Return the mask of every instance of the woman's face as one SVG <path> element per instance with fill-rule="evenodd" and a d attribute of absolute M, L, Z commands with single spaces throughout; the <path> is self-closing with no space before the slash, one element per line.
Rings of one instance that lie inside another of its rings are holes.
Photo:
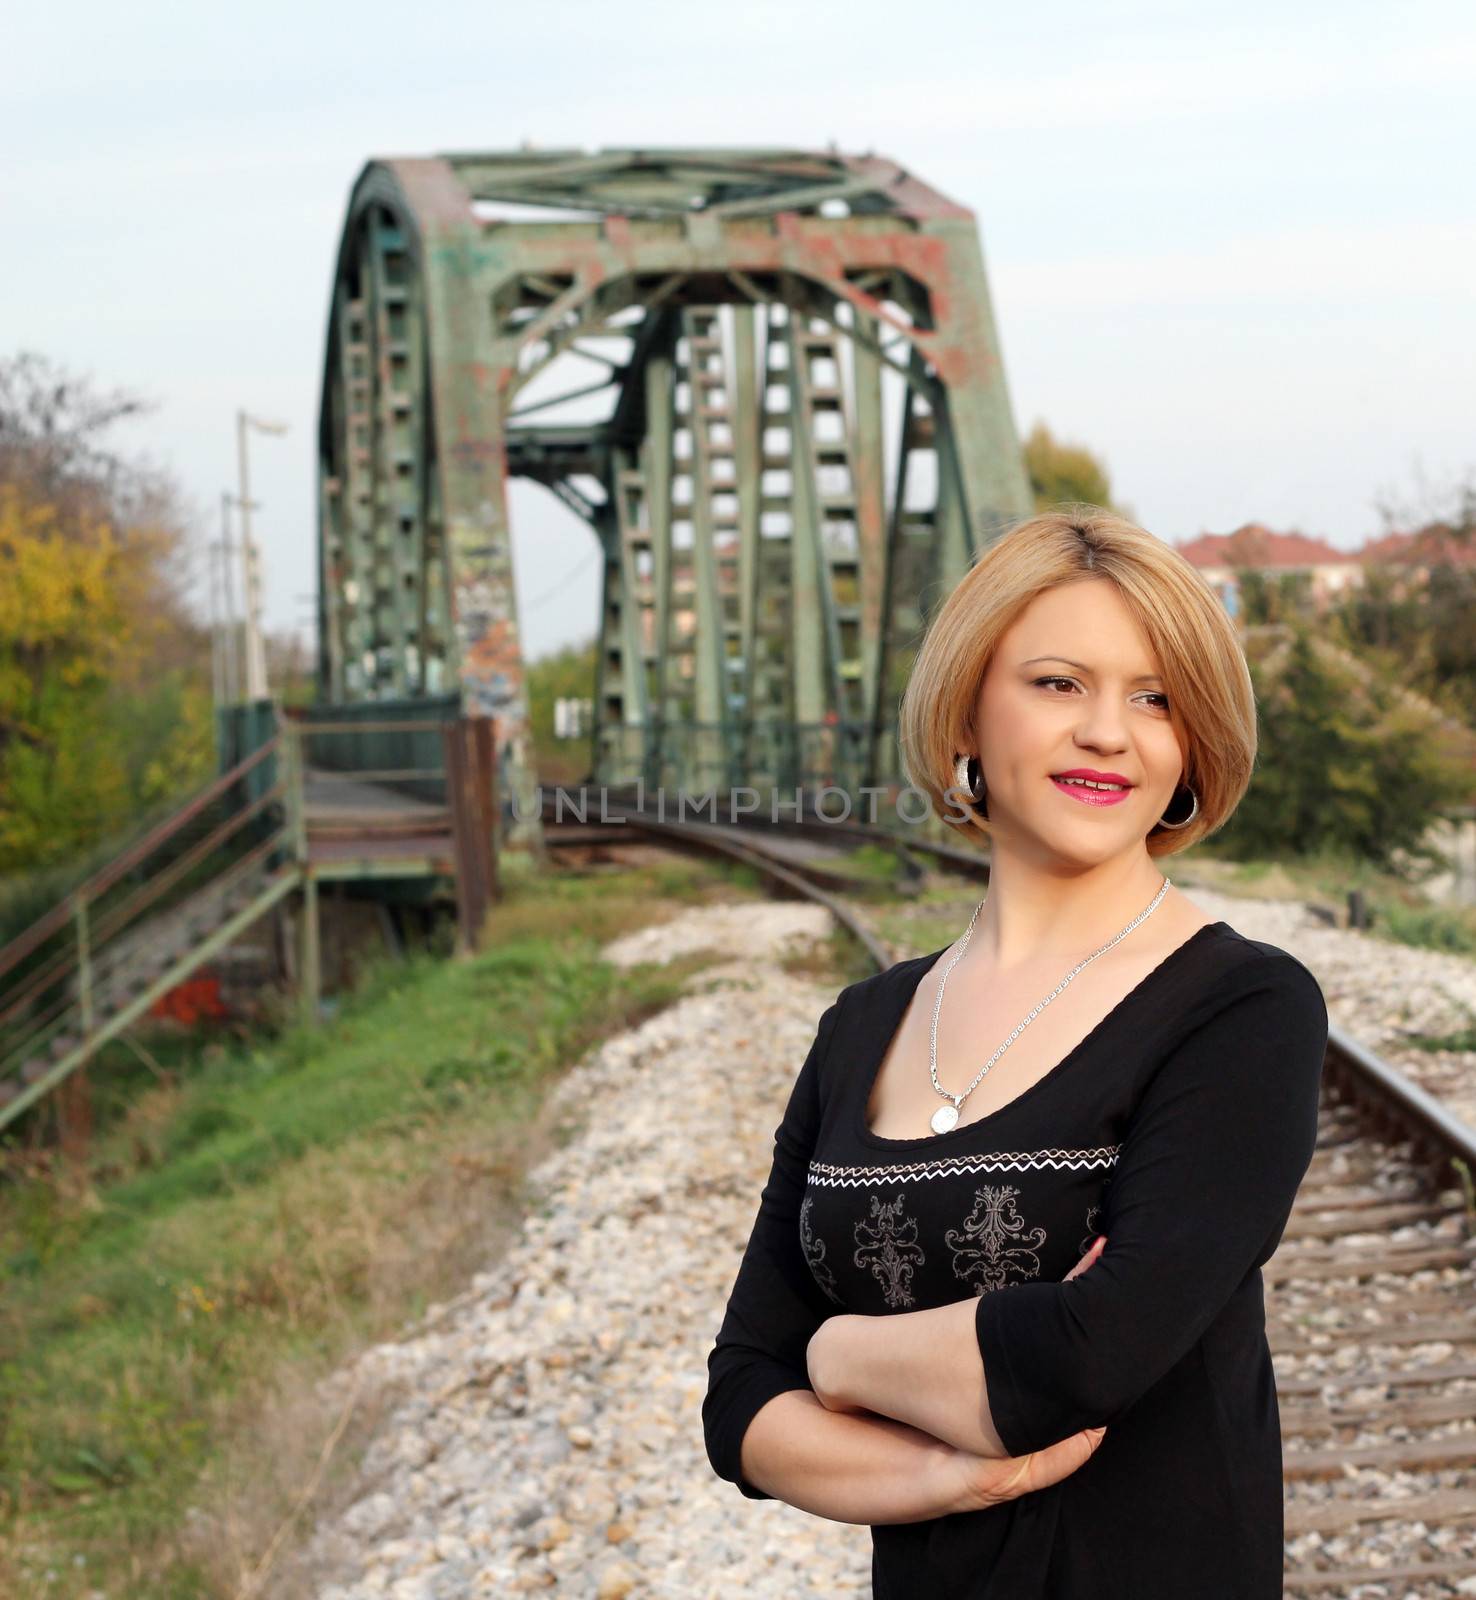
<path fill-rule="evenodd" d="M 1172 723 L 1157 661 L 1115 584 L 1104 578 L 1087 578 L 1056 587 L 1037 596 L 1004 634 L 988 668 L 976 703 L 974 724 L 992 830 L 999 841 L 1028 848 L 1033 841 L 1060 857 L 1097 862 L 1142 845 L 1149 830 L 1169 806 L 1183 771 L 1184 754 Z M 1058 783 L 1054 775 L 1081 769 L 1112 774 L 1130 786 L 1113 804 L 1095 791 Z"/>

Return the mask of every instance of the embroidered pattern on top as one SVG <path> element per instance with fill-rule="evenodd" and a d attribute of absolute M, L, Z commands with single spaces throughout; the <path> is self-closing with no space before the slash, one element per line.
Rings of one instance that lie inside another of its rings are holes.
<path fill-rule="evenodd" d="M 953 1254 L 953 1272 L 980 1294 L 1007 1286 L 1010 1282 L 1037 1277 L 1041 1268 L 1037 1252 L 1048 1236 L 1045 1229 L 1038 1226 L 1028 1232 L 1015 1204 L 1021 1191 L 1013 1186 L 985 1186 L 975 1191 L 975 1206 L 960 1229 L 949 1229 L 944 1238 Z"/>
<path fill-rule="evenodd" d="M 825 1263 L 826 1243 L 814 1234 L 810 1220 L 810 1210 L 814 1199 L 813 1195 L 807 1195 L 801 1205 L 799 1215 L 799 1232 L 802 1251 L 812 1274 L 820 1287 L 831 1300 L 838 1304 L 844 1303 L 836 1288 L 836 1279 L 830 1267 Z"/>
<path fill-rule="evenodd" d="M 913 1304 L 911 1285 L 914 1269 L 925 1261 L 925 1255 L 918 1241 L 918 1219 L 903 1215 L 903 1195 L 899 1195 L 889 1203 L 874 1194 L 870 1198 L 870 1222 L 863 1218 L 856 1223 L 854 1233 L 858 1246 L 853 1257 L 855 1265 L 869 1269 L 881 1285 L 888 1306 L 903 1307 Z"/>
<path fill-rule="evenodd" d="M 1088 1208 L 1086 1216 L 1087 1232 L 1079 1243 L 1077 1248 L 1082 1256 L 1086 1254 L 1097 1236 L 1098 1230 L 1096 1225 L 1100 1210 L 1100 1205 L 1094 1204 Z"/>
<path fill-rule="evenodd" d="M 879 1182 L 896 1183 L 986 1171 L 1083 1170 L 1111 1167 L 1117 1160 L 1119 1144 L 1085 1149 L 1047 1149 L 1025 1152 L 1002 1152 L 962 1155 L 944 1155 L 917 1161 L 875 1165 L 839 1164 L 811 1160 L 808 1167 L 807 1183 L 830 1187 L 859 1187 Z"/>

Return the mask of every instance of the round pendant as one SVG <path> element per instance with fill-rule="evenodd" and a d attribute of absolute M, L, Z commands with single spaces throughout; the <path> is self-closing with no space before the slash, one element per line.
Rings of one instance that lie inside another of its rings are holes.
<path fill-rule="evenodd" d="M 947 1104 L 938 1108 L 930 1118 L 930 1125 L 935 1133 L 944 1133 L 953 1128 L 957 1122 L 959 1114 L 957 1107 L 951 1104 Z"/>

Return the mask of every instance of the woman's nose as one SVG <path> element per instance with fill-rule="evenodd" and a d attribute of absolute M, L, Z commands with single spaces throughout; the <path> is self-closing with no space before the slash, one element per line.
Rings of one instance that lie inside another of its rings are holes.
<path fill-rule="evenodd" d="M 1107 699 L 1098 699 L 1084 714 L 1078 734 L 1078 742 L 1095 746 L 1121 750 L 1126 744 L 1126 721 L 1123 709 Z"/>

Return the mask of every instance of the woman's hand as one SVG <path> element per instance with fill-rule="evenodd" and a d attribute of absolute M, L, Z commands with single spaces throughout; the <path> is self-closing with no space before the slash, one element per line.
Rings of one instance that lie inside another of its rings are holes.
<path fill-rule="evenodd" d="M 1100 1256 L 1107 1241 L 1106 1235 L 1096 1237 L 1089 1249 L 1072 1269 L 1067 1273 L 1062 1281 L 1068 1281 L 1085 1272 Z"/>
<path fill-rule="evenodd" d="M 956 1490 L 958 1510 L 982 1510 L 1051 1485 L 1079 1470 L 1096 1450 L 1106 1432 L 1105 1426 L 1087 1429 L 1024 1457 L 989 1458 L 958 1449 L 950 1466 Z"/>

